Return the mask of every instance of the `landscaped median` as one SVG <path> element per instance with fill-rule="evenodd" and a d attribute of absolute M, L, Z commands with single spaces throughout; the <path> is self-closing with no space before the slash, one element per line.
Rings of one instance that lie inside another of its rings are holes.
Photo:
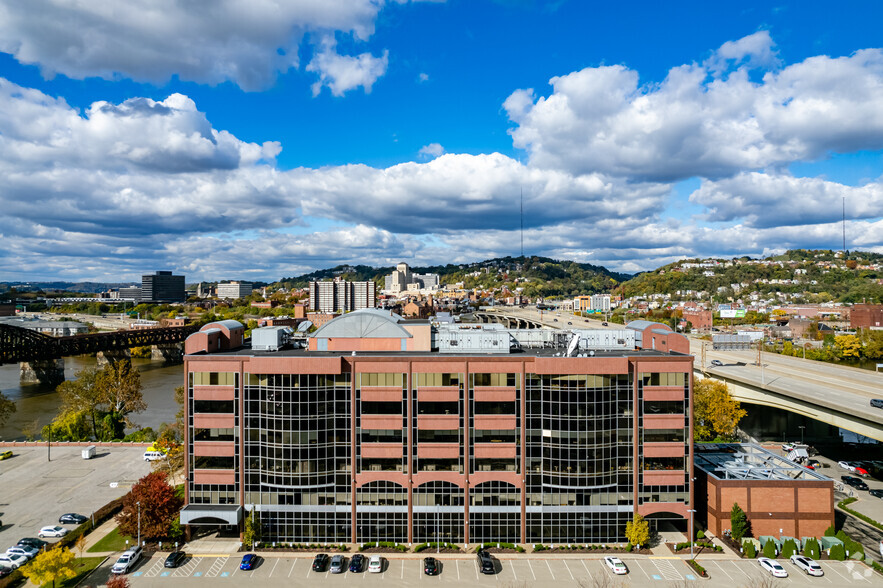
<path fill-rule="evenodd" d="M 837 507 L 846 512 L 883 531 L 883 525 L 875 520 L 867 516 L 852 509 L 848 508 L 848 506 L 859 499 L 856 497 L 849 497 L 837 503 Z"/>

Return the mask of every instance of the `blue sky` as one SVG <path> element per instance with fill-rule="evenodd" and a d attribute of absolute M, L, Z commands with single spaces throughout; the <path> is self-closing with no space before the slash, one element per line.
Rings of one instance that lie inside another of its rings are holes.
<path fill-rule="evenodd" d="M 794 247 L 835 248 L 840 241 L 841 202 L 846 197 L 849 247 L 883 251 L 883 66 L 879 30 L 883 9 L 871 1 L 837 12 L 823 2 L 613 3 L 514 1 L 295 0 L 288 2 L 217 3 L 208 11 L 183 0 L 135 1 L 113 10 L 58 0 L 0 2 L 0 123 L 0 206 L 0 280 L 133 280 L 154 269 L 172 269 L 196 279 L 276 279 L 342 263 L 421 265 L 519 254 L 518 194 L 525 193 L 525 253 L 596 263 L 621 271 L 642 271 L 683 257 L 761 255 Z"/>

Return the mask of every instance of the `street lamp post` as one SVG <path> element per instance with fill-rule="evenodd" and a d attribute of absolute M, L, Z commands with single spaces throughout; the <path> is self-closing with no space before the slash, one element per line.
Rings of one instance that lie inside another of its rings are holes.
<path fill-rule="evenodd" d="M 440 507 L 441 506 L 437 505 L 436 528 L 436 536 L 437 550 L 437 554 L 440 553 L 439 536 L 439 519 Z"/>
<path fill-rule="evenodd" d="M 801 445 L 805 444 L 804 443 L 804 429 L 807 428 L 803 425 L 801 425 L 798 427 L 801 431 Z"/>
<path fill-rule="evenodd" d="M 691 550 L 691 560 L 694 559 L 694 523 L 693 525 L 695 509 L 687 509 L 690 514 L 690 539 L 689 539 Z"/>
<path fill-rule="evenodd" d="M 139 500 L 136 504 L 138 510 L 137 511 L 137 545 L 139 546 L 141 545 L 140 532 L 140 502 Z"/>

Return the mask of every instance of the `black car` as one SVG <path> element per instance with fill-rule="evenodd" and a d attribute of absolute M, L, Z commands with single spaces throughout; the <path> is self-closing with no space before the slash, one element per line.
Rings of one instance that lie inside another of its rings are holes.
<path fill-rule="evenodd" d="M 870 406 L 878 408 L 883 408 L 883 399 L 871 399 L 870 402 Z"/>
<path fill-rule="evenodd" d="M 436 575 L 440 572 L 439 563 L 435 558 L 431 557 L 426 557 L 423 561 L 424 569 L 424 573 L 431 576 Z"/>
<path fill-rule="evenodd" d="M 14 571 L 11 567 L 0 567 L 0 579 L 1 579 L 9 575 Z"/>
<path fill-rule="evenodd" d="M 174 551 L 168 555 L 164 562 L 164 567 L 169 568 L 175 568 L 179 566 L 186 558 L 185 552 L 181 551 Z"/>
<path fill-rule="evenodd" d="M 326 570 L 329 560 L 329 555 L 322 553 L 324 554 L 317 554 L 314 559 L 312 565 L 312 570 L 318 572 L 323 572 Z"/>
<path fill-rule="evenodd" d="M 478 561 L 481 573 L 486 574 L 495 574 L 496 572 L 494 563 L 493 559 L 489 553 L 484 550 L 482 550 L 477 553 Z"/>
<path fill-rule="evenodd" d="M 359 573 L 363 571 L 364 561 L 364 555 L 356 553 L 352 556 L 349 567 L 349 572 Z"/>
<path fill-rule="evenodd" d="M 62 515 L 59 519 L 59 523 L 64 524 L 75 524 L 79 525 L 87 521 L 89 518 L 79 514 L 73 513 L 67 513 Z"/>
<path fill-rule="evenodd" d="M 879 489 L 869 490 L 869 494 L 872 496 L 883 499 L 883 490 Z"/>
<path fill-rule="evenodd" d="M 859 490 L 868 490 L 869 488 L 865 482 L 860 479 L 853 476 L 841 476 L 841 480 L 845 483 Z"/>
<path fill-rule="evenodd" d="M 24 545 L 38 549 L 41 549 L 49 543 L 37 538 L 23 538 L 18 541 L 18 545 Z"/>

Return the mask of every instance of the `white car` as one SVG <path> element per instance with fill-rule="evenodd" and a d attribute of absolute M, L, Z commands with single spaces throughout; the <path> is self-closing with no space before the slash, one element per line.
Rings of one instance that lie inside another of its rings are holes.
<path fill-rule="evenodd" d="M 795 449 L 795 445 L 792 443 L 784 443 L 781 447 L 783 451 L 787 452 L 791 452 Z"/>
<path fill-rule="evenodd" d="M 824 573 L 820 565 L 810 558 L 796 554 L 795 554 L 790 557 L 791 562 L 796 566 L 806 572 L 806 574 L 814 576 L 822 576 Z"/>
<path fill-rule="evenodd" d="M 142 553 L 142 548 L 137 546 L 124 552 L 110 570 L 114 574 L 127 574 L 136 564 L 140 560 Z"/>
<path fill-rule="evenodd" d="M 758 561 L 761 567 L 771 573 L 774 577 L 781 578 L 788 577 L 788 573 L 776 560 L 764 557 L 760 557 Z"/>
<path fill-rule="evenodd" d="M 613 556 L 608 556 L 604 558 L 606 564 L 611 570 L 614 574 L 621 575 L 627 574 L 628 570 L 624 563 L 617 557 Z"/>
<path fill-rule="evenodd" d="M 855 466 L 846 461 L 838 461 L 838 466 L 843 469 L 845 469 L 851 472 L 855 472 Z"/>
<path fill-rule="evenodd" d="M 23 545 L 17 545 L 8 549 L 6 552 L 7 555 L 13 554 L 23 556 L 29 560 L 34 558 L 39 552 L 39 550 L 35 548 L 29 546 Z"/>
<path fill-rule="evenodd" d="M 38 538 L 51 537 L 62 537 L 67 534 L 70 530 L 60 526 L 57 525 L 53 526 L 47 526 L 40 529 L 38 533 Z"/>
<path fill-rule="evenodd" d="M 378 573 L 382 572 L 382 557 L 378 556 L 373 556 L 369 559 L 368 566 L 368 572 L 374 573 Z"/>
<path fill-rule="evenodd" d="M 0 567 L 5 567 L 15 569 L 27 563 L 28 559 L 24 556 L 13 554 L 0 554 Z"/>

